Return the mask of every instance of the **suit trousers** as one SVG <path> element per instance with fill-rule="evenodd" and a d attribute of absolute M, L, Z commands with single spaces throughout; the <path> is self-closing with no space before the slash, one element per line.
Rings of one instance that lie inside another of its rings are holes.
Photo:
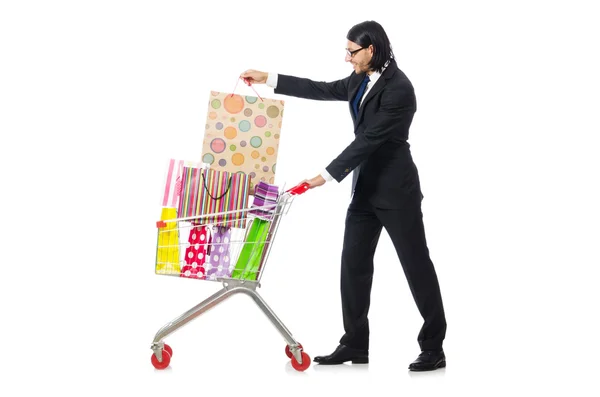
<path fill-rule="evenodd" d="M 369 350 L 369 328 L 368 315 L 374 267 L 373 258 L 383 226 L 389 235 L 397 253 L 413 297 L 424 322 L 417 338 L 421 350 L 430 350 L 441 349 L 446 331 L 446 321 L 440 289 L 436 272 L 430 256 L 426 241 L 421 208 L 422 196 L 419 192 L 404 198 L 402 207 L 398 209 L 383 209 L 374 207 L 366 200 L 355 194 L 349 206 L 346 217 L 341 267 L 341 291 L 343 318 L 345 333 L 339 343 L 358 349 Z"/>

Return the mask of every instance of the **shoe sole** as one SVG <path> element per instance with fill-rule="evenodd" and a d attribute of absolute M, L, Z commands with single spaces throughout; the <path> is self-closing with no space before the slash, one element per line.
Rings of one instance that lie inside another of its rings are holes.
<path fill-rule="evenodd" d="M 358 359 L 346 360 L 348 361 L 332 362 L 322 362 L 314 361 L 320 365 L 340 365 L 345 363 L 346 362 L 351 361 L 352 364 L 368 364 L 370 359 L 366 358 L 356 358 Z"/>
<path fill-rule="evenodd" d="M 423 369 L 417 368 L 409 368 L 410 371 L 419 372 L 433 371 L 434 370 L 446 367 L 446 361 L 442 361 L 442 362 L 438 364 L 432 368 L 421 368 Z"/>

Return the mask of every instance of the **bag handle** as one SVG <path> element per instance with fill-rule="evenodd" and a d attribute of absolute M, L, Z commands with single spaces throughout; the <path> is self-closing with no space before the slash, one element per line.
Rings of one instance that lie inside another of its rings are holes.
<path fill-rule="evenodd" d="M 263 98 L 262 98 L 254 88 L 248 78 L 243 78 L 244 83 L 252 88 L 252 90 L 256 93 L 257 97 L 262 101 L 260 102 L 264 102 Z M 233 97 L 234 93 L 236 89 L 240 79 L 242 79 L 241 77 L 237 79 L 236 84 L 230 96 Z"/>
<path fill-rule="evenodd" d="M 204 173 L 201 173 L 203 180 L 203 185 L 205 189 L 207 194 L 214 200 L 218 200 L 224 197 L 229 191 L 231 187 L 232 177 L 234 176 L 230 176 L 227 186 L 227 188 L 223 194 L 221 196 L 217 197 L 213 197 L 209 191 L 208 187 L 206 185 L 206 178 Z"/>

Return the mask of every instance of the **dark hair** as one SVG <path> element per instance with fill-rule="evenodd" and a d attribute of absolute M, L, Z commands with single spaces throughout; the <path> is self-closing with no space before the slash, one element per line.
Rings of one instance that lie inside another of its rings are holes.
<path fill-rule="evenodd" d="M 353 26 L 349 31 L 346 38 L 362 47 L 368 47 L 373 44 L 374 50 L 373 56 L 369 64 L 370 68 L 380 73 L 387 61 L 394 59 L 394 54 L 393 54 L 390 42 L 386 33 L 382 26 L 378 23 L 374 21 L 366 21 Z"/>

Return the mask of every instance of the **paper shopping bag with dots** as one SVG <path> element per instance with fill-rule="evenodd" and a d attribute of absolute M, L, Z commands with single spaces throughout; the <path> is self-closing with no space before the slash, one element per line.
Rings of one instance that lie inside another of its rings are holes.
<path fill-rule="evenodd" d="M 281 134 L 282 120 L 284 108 L 284 100 L 279 100 L 211 91 L 209 97 L 202 153 L 202 161 L 209 164 L 212 169 L 223 171 L 248 174 L 250 178 L 250 194 L 254 194 L 254 187 L 261 181 L 271 184 L 275 184 L 278 148 Z"/>
<path fill-rule="evenodd" d="M 184 259 L 185 263 L 181 269 L 180 273 L 180 277 L 201 279 L 205 279 L 206 270 L 205 265 L 207 258 L 207 247 L 209 247 L 211 242 L 211 236 L 209 227 L 206 225 L 197 225 L 190 229 L 188 241 L 189 243 L 185 250 L 185 254 Z"/>

